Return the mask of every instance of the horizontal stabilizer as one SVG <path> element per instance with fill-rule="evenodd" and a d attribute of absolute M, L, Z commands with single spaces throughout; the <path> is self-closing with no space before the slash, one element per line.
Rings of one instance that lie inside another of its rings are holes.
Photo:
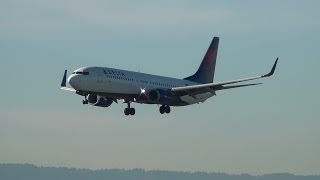
<path fill-rule="evenodd" d="M 66 87 L 66 82 L 67 70 L 65 70 L 61 84 L 61 87 Z"/>

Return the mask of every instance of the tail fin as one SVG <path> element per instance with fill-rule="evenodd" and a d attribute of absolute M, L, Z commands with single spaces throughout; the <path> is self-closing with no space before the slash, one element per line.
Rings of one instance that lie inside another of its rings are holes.
<path fill-rule="evenodd" d="M 217 53 L 218 51 L 219 37 L 214 37 L 205 55 L 199 68 L 195 74 L 191 76 L 184 78 L 186 80 L 192 81 L 205 84 L 206 83 L 211 83 L 213 82 L 215 69 Z"/>

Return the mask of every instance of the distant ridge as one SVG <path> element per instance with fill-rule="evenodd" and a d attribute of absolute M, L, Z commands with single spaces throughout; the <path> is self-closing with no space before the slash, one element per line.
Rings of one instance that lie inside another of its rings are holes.
<path fill-rule="evenodd" d="M 269 174 L 260 176 L 254 176 L 246 174 L 238 175 L 232 175 L 224 173 L 217 173 L 195 172 L 192 173 L 188 172 L 168 171 L 156 170 L 152 170 L 134 169 L 130 170 L 118 169 L 107 169 L 95 170 L 58 167 L 60 168 L 52 167 L 40 167 L 30 164 L 0 164 L 0 179 L 3 180 L 72 180 L 104 180 L 108 179 L 117 180 L 163 180 L 189 180 L 193 179 L 200 180 L 265 180 L 319 180 L 320 176 L 299 176 L 286 173 Z"/>

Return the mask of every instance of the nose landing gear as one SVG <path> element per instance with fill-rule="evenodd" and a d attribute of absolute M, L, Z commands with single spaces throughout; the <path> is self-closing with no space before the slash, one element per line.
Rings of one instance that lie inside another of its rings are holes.
<path fill-rule="evenodd" d="M 128 105 L 128 107 L 124 109 L 124 113 L 126 116 L 131 115 L 135 115 L 135 109 L 130 107 L 130 102 L 126 102 Z"/>
<path fill-rule="evenodd" d="M 84 105 L 87 104 L 88 104 L 88 100 L 85 98 L 82 102 Z"/>

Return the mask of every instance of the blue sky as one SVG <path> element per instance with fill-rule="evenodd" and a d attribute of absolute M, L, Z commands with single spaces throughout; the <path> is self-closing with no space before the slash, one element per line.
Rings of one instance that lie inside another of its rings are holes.
<path fill-rule="evenodd" d="M 79 1 L 1 0 L 0 5 L 0 80 L 2 84 L 0 88 L 1 99 L 0 110 L 0 162 L 25 162 L 40 165 L 97 168 L 135 168 L 223 172 L 257 174 L 275 172 L 288 172 L 298 174 L 320 174 L 319 111 L 320 104 L 319 61 L 320 24 L 319 1 L 268 1 L 264 2 L 252 1 L 144 1 Z M 81 105 L 81 97 L 58 89 L 65 68 L 71 71 L 79 67 L 92 65 L 119 68 L 181 78 L 194 74 L 213 36 L 220 36 L 220 42 L 215 80 L 220 81 L 252 76 L 269 71 L 276 57 L 280 58 L 275 76 L 261 81 L 264 85 L 220 92 L 205 103 L 193 106 L 173 108 L 170 115 L 159 115 L 157 106 L 134 104 L 137 114 L 133 117 L 126 117 L 122 114 L 126 104 L 114 104 L 109 108 L 99 108 Z"/>

